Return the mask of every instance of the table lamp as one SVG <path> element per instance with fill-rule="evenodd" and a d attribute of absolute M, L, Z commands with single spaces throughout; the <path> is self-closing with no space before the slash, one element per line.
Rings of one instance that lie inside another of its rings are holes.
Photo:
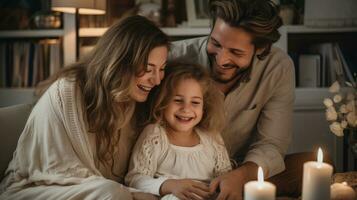
<path fill-rule="evenodd" d="M 79 47 L 78 43 L 79 39 L 79 14 L 88 15 L 98 15 L 105 14 L 106 12 L 106 0 L 51 0 L 52 5 L 51 6 L 53 11 L 57 11 L 66 13 L 70 13 L 75 14 L 75 31 L 76 39 L 75 37 L 76 43 L 76 58 L 80 57 L 79 56 Z"/>

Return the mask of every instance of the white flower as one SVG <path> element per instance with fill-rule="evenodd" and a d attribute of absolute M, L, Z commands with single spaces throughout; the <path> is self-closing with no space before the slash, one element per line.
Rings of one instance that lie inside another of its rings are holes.
<path fill-rule="evenodd" d="M 353 127 L 356 127 L 357 123 L 356 124 L 357 118 L 356 113 L 352 112 L 351 112 L 347 114 L 346 118 L 349 125 Z"/>
<path fill-rule="evenodd" d="M 336 81 L 330 86 L 329 90 L 331 93 L 335 93 L 339 92 L 340 88 L 340 83 L 339 85 L 338 81 Z"/>
<path fill-rule="evenodd" d="M 346 98 L 347 98 L 348 101 L 353 100 L 355 99 L 355 95 L 354 94 L 350 92 L 351 93 L 348 93 Z"/>
<path fill-rule="evenodd" d="M 342 98 L 343 97 L 339 94 L 338 94 L 334 96 L 333 100 L 336 104 L 337 103 L 341 102 Z"/>
<path fill-rule="evenodd" d="M 347 113 L 348 113 L 347 106 L 344 104 L 342 104 L 339 109 L 340 113 L 344 114 Z"/>
<path fill-rule="evenodd" d="M 346 82 L 347 87 L 342 90 L 340 84 L 336 80 L 329 89 L 329 92 L 333 93 L 334 96 L 329 98 L 325 98 L 323 102 L 326 107 L 326 111 L 325 113 L 327 121 L 329 121 L 332 123 L 329 127 L 332 132 L 337 136 L 344 136 L 343 129 L 353 129 L 357 127 L 357 85 L 349 82 Z"/>
<path fill-rule="evenodd" d="M 329 98 L 325 98 L 323 102 L 324 104 L 327 108 L 333 106 L 333 101 Z"/>
<path fill-rule="evenodd" d="M 329 127 L 332 132 L 337 136 L 341 136 L 340 137 L 344 135 L 343 130 L 343 129 L 340 123 L 336 122 L 333 122 Z"/>
<path fill-rule="evenodd" d="M 353 112 L 355 108 L 354 109 L 355 103 L 354 105 L 354 100 L 352 100 L 348 102 L 346 106 L 346 108 L 349 112 Z"/>
<path fill-rule="evenodd" d="M 347 86 L 352 87 L 353 87 L 353 84 L 350 82 L 347 81 L 345 82 Z"/>
<path fill-rule="evenodd" d="M 347 127 L 348 123 L 346 120 L 342 120 L 344 121 L 341 121 L 341 127 L 344 129 Z"/>
<path fill-rule="evenodd" d="M 333 121 L 337 120 L 337 118 L 338 116 L 336 111 L 334 107 L 332 105 L 330 108 L 329 106 L 326 110 L 326 114 L 325 112 L 326 116 L 326 119 L 329 121 Z"/>

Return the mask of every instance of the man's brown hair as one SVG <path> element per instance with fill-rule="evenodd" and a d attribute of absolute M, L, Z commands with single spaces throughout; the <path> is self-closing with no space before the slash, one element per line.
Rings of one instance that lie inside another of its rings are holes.
<path fill-rule="evenodd" d="M 253 38 L 253 43 L 257 49 L 262 48 L 263 52 L 257 58 L 262 59 L 269 54 L 271 47 L 273 43 L 279 40 L 280 34 L 277 29 L 282 25 L 282 21 L 278 14 L 279 11 L 276 5 L 270 0 L 210 0 L 209 5 L 212 23 L 213 26 L 217 18 L 220 18 L 226 23 L 233 27 L 243 28 L 246 31 L 252 34 Z"/>

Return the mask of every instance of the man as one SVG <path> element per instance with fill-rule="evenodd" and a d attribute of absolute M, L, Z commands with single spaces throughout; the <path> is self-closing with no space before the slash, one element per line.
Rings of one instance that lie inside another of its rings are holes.
<path fill-rule="evenodd" d="M 271 45 L 281 37 L 277 29 L 282 25 L 276 5 L 269 0 L 211 0 L 209 4 L 212 21 L 212 31 L 208 37 L 198 38 L 175 42 L 171 48 L 170 60 L 183 60 L 191 62 L 196 62 L 204 66 L 208 66 L 213 79 L 224 97 L 227 124 L 222 133 L 228 152 L 239 166 L 231 172 L 212 180 L 210 187 L 211 191 L 220 191 L 217 199 L 242 199 L 243 187 L 246 182 L 256 179 L 258 166 L 263 168 L 265 177 L 273 177 L 269 180 L 277 185 L 278 194 L 299 195 L 301 189 L 302 163 L 311 157 L 304 155 L 287 156 L 284 162 L 284 157 L 291 140 L 292 130 L 292 118 L 295 84 L 293 63 L 289 56 L 281 50 Z"/>

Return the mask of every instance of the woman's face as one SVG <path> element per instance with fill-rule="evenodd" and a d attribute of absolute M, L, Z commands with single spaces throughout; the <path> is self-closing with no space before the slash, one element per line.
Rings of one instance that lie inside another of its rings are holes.
<path fill-rule="evenodd" d="M 146 101 L 149 93 L 154 86 L 159 85 L 164 76 L 164 69 L 166 65 L 167 60 L 168 50 L 166 46 L 160 46 L 153 49 L 152 49 L 150 53 L 149 53 L 147 65 L 144 69 L 145 69 L 143 75 L 137 76 L 134 80 L 134 84 L 131 85 L 130 96 L 132 99 L 138 102 L 142 102 Z"/>

